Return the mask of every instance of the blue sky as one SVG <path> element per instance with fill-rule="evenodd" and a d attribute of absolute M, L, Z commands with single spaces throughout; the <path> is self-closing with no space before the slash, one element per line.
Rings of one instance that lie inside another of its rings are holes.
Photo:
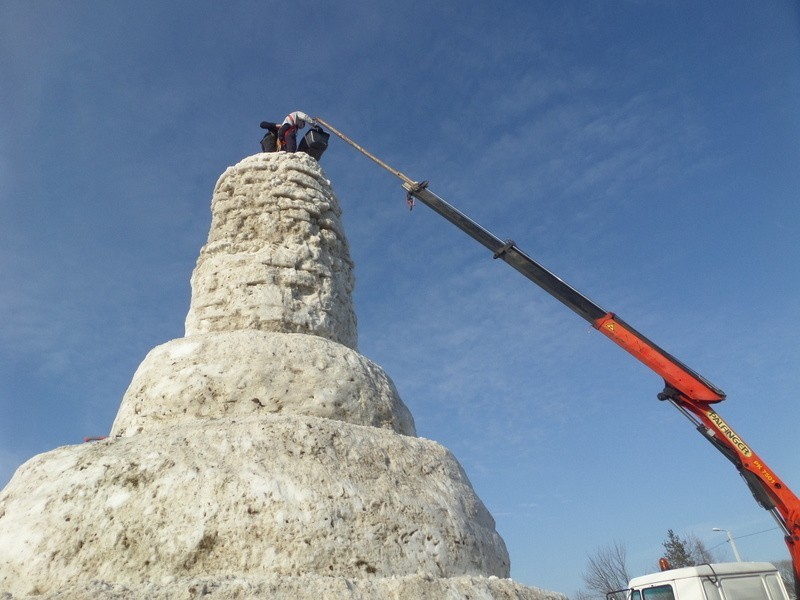
<path fill-rule="evenodd" d="M 432 189 L 502 238 L 513 238 L 522 249 L 608 310 L 613 311 L 729 393 L 718 411 L 791 487 L 800 491 L 800 460 L 796 451 L 797 391 L 800 387 L 800 206 L 800 16 L 795 2 L 724 1 L 427 2 L 86 1 L 3 0 L 0 17 L 0 486 L 32 455 L 108 432 L 131 376 L 149 349 L 183 334 L 192 268 L 209 229 L 211 189 L 222 170 L 259 149 L 260 123 L 299 109 L 323 117 L 415 180 L 430 179 Z M 579 589 L 587 555 L 615 541 L 626 545 L 631 570 L 638 575 L 656 564 L 667 529 L 696 535 L 724 559 L 733 557 L 717 527 L 731 530 L 745 559 L 778 560 L 789 557 L 772 518 L 757 506 L 734 470 L 673 408 L 655 400 L 661 381 L 577 317 L 422 205 L 409 212 L 397 180 L 336 140 L 321 161 L 340 200 L 356 269 L 360 351 L 387 370 L 416 419 L 418 433 L 451 448 L 494 517 L 510 551 L 514 579 L 570 594 Z"/>

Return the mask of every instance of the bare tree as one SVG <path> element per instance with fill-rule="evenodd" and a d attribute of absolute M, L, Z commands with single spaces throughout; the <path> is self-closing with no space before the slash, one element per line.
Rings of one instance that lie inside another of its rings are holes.
<path fill-rule="evenodd" d="M 696 565 L 715 562 L 717 559 L 711 550 L 707 548 L 704 542 L 693 533 L 688 533 L 684 538 L 690 553 Z"/>
<path fill-rule="evenodd" d="M 627 551 L 625 545 L 616 541 L 611 544 L 600 548 L 593 554 L 588 556 L 586 568 L 582 576 L 585 588 L 574 595 L 575 600 L 604 600 L 608 592 L 626 589 L 631 578 L 627 566 Z M 668 559 L 673 567 L 695 565 L 715 561 L 714 557 L 701 540 L 693 534 L 688 534 L 682 537 L 668 529 L 668 536 L 663 545 Z"/>
<path fill-rule="evenodd" d="M 582 577 L 587 590 L 580 592 L 575 597 L 585 600 L 596 598 L 605 598 L 606 593 L 626 588 L 630 578 L 626 562 L 626 547 L 617 541 L 610 545 L 597 550 L 594 555 L 589 556 L 586 569 Z"/>
<path fill-rule="evenodd" d="M 795 587 L 795 583 L 793 566 L 791 560 L 782 560 L 778 561 L 772 561 L 778 570 L 780 575 L 783 580 L 790 598 L 795 599 L 797 598 L 797 593 Z"/>

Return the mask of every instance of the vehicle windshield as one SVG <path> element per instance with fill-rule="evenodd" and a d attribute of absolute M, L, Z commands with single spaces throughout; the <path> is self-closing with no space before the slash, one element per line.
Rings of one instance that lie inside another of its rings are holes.
<path fill-rule="evenodd" d="M 675 600 L 675 597 L 671 585 L 662 585 L 641 590 L 643 600 Z"/>

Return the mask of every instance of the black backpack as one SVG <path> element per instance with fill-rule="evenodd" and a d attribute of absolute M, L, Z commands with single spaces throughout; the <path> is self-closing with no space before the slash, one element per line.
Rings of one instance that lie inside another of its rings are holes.
<path fill-rule="evenodd" d="M 327 148 L 330 134 L 326 132 L 318 125 L 314 125 L 305 134 L 299 144 L 297 150 L 299 152 L 304 152 L 308 154 L 318 161 Z"/>

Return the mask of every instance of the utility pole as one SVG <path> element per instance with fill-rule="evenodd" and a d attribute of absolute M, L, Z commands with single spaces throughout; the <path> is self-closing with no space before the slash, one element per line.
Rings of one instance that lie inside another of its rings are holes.
<path fill-rule="evenodd" d="M 725 532 L 732 549 L 737 562 L 742 562 L 742 559 L 739 553 L 733 537 L 729 531 L 724 529 L 718 528 L 714 527 L 716 528 L 712 528 L 712 531 Z"/>

